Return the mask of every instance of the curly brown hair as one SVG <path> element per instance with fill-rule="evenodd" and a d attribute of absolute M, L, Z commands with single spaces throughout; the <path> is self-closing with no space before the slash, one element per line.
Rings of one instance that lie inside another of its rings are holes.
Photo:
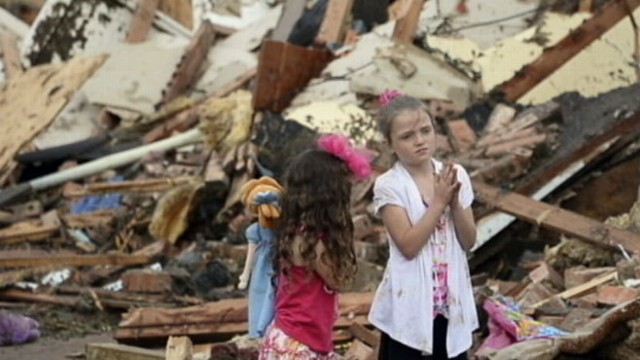
<path fill-rule="evenodd" d="M 282 212 L 275 253 L 274 268 L 279 272 L 282 262 L 292 263 L 294 251 L 293 246 L 295 237 L 301 234 L 300 229 L 304 229 L 302 234 L 303 242 L 299 249 L 299 253 L 307 269 L 312 270 L 316 255 L 315 249 L 318 241 L 323 241 L 325 251 L 322 256 L 322 260 L 333 269 L 335 280 L 344 285 L 350 284 L 356 274 L 356 259 L 353 243 L 353 234 L 354 230 L 350 210 L 351 185 L 349 169 L 345 163 L 330 153 L 316 149 L 310 149 L 295 156 L 288 165 L 282 180 L 284 191 L 282 202 Z"/>

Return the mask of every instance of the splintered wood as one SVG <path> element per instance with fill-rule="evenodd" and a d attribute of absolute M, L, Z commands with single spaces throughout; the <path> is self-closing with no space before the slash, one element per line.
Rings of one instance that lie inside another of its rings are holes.
<path fill-rule="evenodd" d="M 16 165 L 12 158 L 19 150 L 52 122 L 69 100 L 92 74 L 102 65 L 107 56 L 102 55 L 94 57 L 76 57 L 65 63 L 34 67 L 10 79 L 5 90 L 0 95 L 0 103 L 4 104 L 0 109 L 0 125 L 3 130 L 0 134 L 0 184 L 3 184 Z"/>
<path fill-rule="evenodd" d="M 115 337 L 118 341 L 126 343 L 136 340 L 165 339 L 169 336 L 197 336 L 216 340 L 227 339 L 238 333 L 244 333 L 248 332 L 247 317 L 247 299 L 229 299 L 181 309 L 148 308 L 144 309 L 133 309 L 125 315 L 116 332 Z M 373 293 L 349 293 L 340 295 L 339 316 L 334 328 L 346 328 L 355 323 L 368 324 L 367 317 L 373 296 Z"/>
<path fill-rule="evenodd" d="M 553 229 L 579 238 L 595 245 L 615 249 L 619 245 L 632 252 L 640 254 L 640 235 L 635 233 L 623 230 L 566 210 L 537 201 L 516 193 L 504 191 L 479 182 L 474 182 L 474 188 L 477 193 L 477 198 L 480 202 L 502 211 L 509 213 L 529 222 Z"/>

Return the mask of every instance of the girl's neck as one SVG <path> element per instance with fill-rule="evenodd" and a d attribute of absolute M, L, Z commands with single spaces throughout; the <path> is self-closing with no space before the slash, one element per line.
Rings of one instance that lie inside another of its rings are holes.
<path fill-rule="evenodd" d="M 402 164 L 413 178 L 419 177 L 428 177 L 432 175 L 435 171 L 433 163 L 431 159 L 419 164 L 411 165 L 404 163 Z"/>

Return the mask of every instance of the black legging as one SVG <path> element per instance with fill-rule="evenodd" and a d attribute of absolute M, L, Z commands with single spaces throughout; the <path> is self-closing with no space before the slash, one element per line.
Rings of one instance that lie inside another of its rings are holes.
<path fill-rule="evenodd" d="M 434 319 L 433 334 L 433 354 L 429 355 L 424 355 L 422 351 L 414 349 L 394 340 L 387 334 L 382 331 L 378 359 L 381 360 L 443 360 L 466 360 L 467 356 L 465 352 L 453 358 L 449 358 L 446 349 L 446 337 L 448 325 L 448 319 L 440 315 Z"/>

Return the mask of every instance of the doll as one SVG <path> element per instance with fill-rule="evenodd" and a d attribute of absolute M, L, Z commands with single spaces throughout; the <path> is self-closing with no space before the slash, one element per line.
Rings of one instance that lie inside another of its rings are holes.
<path fill-rule="evenodd" d="M 243 271 L 239 278 L 238 288 L 244 290 L 249 283 L 248 300 L 249 338 L 259 338 L 263 336 L 267 327 L 273 319 L 274 315 L 275 288 L 273 284 L 274 272 L 272 264 L 276 222 L 280 215 L 280 200 L 282 193 L 282 187 L 277 181 L 270 177 L 263 176 L 259 179 L 250 180 L 241 188 L 241 200 L 250 212 L 258 215 L 258 221 L 251 224 L 246 230 L 245 234 L 248 241 L 248 249 Z"/>

